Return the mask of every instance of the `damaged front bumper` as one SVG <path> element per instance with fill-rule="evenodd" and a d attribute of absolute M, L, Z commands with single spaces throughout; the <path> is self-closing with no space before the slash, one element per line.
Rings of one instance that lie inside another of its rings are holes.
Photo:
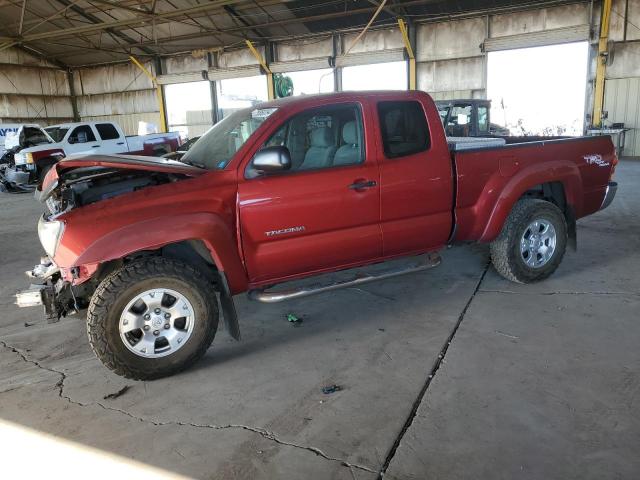
<path fill-rule="evenodd" d="M 15 191 L 33 191 L 36 186 L 32 181 L 33 177 L 32 173 L 29 171 L 10 166 L 6 166 L 0 170 L 0 183 L 6 190 Z"/>
<path fill-rule="evenodd" d="M 45 257 L 41 259 L 41 263 L 35 266 L 31 271 L 27 271 L 26 275 L 31 278 L 40 281 L 41 283 L 31 285 L 29 289 L 21 291 L 17 293 L 15 302 L 18 307 L 44 306 L 44 316 L 48 323 L 54 323 L 60 320 L 60 318 L 76 311 L 77 307 L 74 295 L 72 289 L 71 283 L 62 279 L 59 269 L 51 259 Z"/>

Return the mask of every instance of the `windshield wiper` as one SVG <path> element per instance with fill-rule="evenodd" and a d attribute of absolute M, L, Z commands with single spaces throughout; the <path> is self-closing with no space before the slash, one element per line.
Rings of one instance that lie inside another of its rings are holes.
<path fill-rule="evenodd" d="M 188 165 L 197 167 L 198 168 L 206 169 L 206 167 L 205 165 L 201 163 L 183 159 L 182 157 L 181 159 L 177 160 Z"/>

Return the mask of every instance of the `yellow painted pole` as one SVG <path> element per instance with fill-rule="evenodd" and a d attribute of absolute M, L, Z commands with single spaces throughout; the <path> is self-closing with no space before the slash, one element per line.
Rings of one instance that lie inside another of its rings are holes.
<path fill-rule="evenodd" d="M 260 54 L 249 39 L 245 40 L 245 41 L 250 51 L 254 55 L 265 72 L 267 76 L 268 94 L 268 99 L 271 100 L 275 99 L 275 92 L 273 74 L 269 68 L 261 54 Z"/>
<path fill-rule="evenodd" d="M 163 133 L 167 133 L 168 129 L 165 113 L 164 100 L 162 91 L 162 87 L 158 84 L 155 76 L 141 63 L 134 57 L 130 56 L 130 60 L 141 70 L 149 77 L 153 84 L 156 91 L 157 100 L 159 109 L 160 117 L 160 128 Z"/>
<path fill-rule="evenodd" d="M 416 64 L 415 56 L 410 41 L 407 27 L 403 19 L 398 19 L 398 23 L 402 36 L 405 46 L 406 51 L 408 56 L 409 66 L 409 90 L 416 90 L 417 79 Z"/>
<path fill-rule="evenodd" d="M 602 123 L 602 114 L 604 99 L 604 93 L 606 70 L 608 42 L 608 38 L 612 5 L 612 0 L 603 0 L 600 28 L 600 33 L 598 46 L 598 50 L 594 96 L 594 104 L 592 120 L 594 126 L 600 127 Z"/>

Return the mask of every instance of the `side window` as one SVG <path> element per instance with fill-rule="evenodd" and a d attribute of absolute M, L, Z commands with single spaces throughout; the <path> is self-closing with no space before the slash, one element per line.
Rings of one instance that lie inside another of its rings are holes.
<path fill-rule="evenodd" d="M 415 101 L 402 101 L 394 102 L 378 102 L 378 110 L 384 151 L 387 158 L 395 158 L 413 154 L 427 150 L 430 146 L 430 137 L 425 115 L 421 104 Z"/>
<path fill-rule="evenodd" d="M 296 115 L 287 120 L 270 138 L 264 146 L 284 146 L 288 148 L 293 162 L 290 171 L 313 170 L 360 163 L 364 161 L 364 151 L 362 137 L 362 119 L 359 106 L 351 104 L 343 104 L 311 109 Z"/>
<path fill-rule="evenodd" d="M 457 105 L 452 108 L 450 117 L 446 126 L 445 127 L 446 136 L 457 137 L 465 137 L 469 136 L 470 132 L 472 109 L 471 105 Z"/>
<path fill-rule="evenodd" d="M 117 129 L 112 124 L 108 123 L 101 124 L 96 124 L 96 128 L 98 133 L 102 140 L 111 140 L 120 138 Z"/>
<path fill-rule="evenodd" d="M 69 138 L 69 143 L 84 143 L 96 141 L 95 135 L 89 125 L 83 125 L 75 128 L 72 132 Z"/>
<path fill-rule="evenodd" d="M 485 106 L 479 106 L 477 111 L 478 113 L 478 131 L 481 133 L 488 133 L 489 129 L 488 116 L 488 108 Z"/>
<path fill-rule="evenodd" d="M 450 121 L 451 124 L 458 125 L 468 125 L 471 121 L 471 114 L 472 110 L 471 106 L 455 106 L 453 109 Z"/>

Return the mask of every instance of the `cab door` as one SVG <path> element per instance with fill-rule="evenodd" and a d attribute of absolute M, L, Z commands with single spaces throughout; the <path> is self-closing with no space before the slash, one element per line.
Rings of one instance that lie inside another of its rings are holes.
<path fill-rule="evenodd" d="M 120 133 L 114 124 L 110 123 L 96 123 L 96 129 L 101 141 L 101 145 L 100 152 L 102 153 L 109 154 L 122 153 L 127 151 L 124 135 Z"/>
<path fill-rule="evenodd" d="M 383 255 L 394 256 L 425 252 L 445 245 L 450 235 L 453 221 L 453 184 L 451 160 L 443 130 L 438 124 L 440 120 L 435 108 L 425 110 L 423 101 L 418 97 L 413 100 L 406 100 L 406 96 L 401 100 L 378 101 L 376 106 L 379 144 L 379 158 L 381 182 L 381 224 L 383 239 Z M 432 115 L 427 118 L 427 111 Z"/>
<path fill-rule="evenodd" d="M 68 135 L 64 150 L 67 155 L 74 154 L 101 153 L 101 142 L 97 137 L 96 133 L 88 123 L 84 125 L 79 125 L 72 129 Z"/>
<path fill-rule="evenodd" d="M 289 171 L 247 179 L 239 182 L 239 210 L 243 251 L 251 283 L 265 283 L 323 270 L 365 262 L 381 257 L 380 206 L 379 174 L 372 142 L 366 143 L 364 106 L 360 104 L 344 103 L 308 109 L 287 119 L 276 128 L 264 146 L 281 145 L 287 147 L 292 156 L 292 166 Z"/>

